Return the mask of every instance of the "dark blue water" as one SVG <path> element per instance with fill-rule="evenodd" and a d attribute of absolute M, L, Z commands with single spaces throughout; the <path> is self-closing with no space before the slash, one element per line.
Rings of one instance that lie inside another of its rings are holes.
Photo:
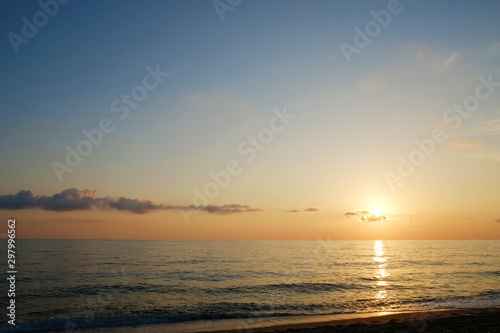
<path fill-rule="evenodd" d="M 82 328 L 117 327 L 121 325 L 139 325 L 185 321 L 257 318 L 390 311 L 425 310 L 455 308 L 482 308 L 500 305 L 500 241 L 318 241 L 182 242 L 160 241 L 39 240 L 17 240 L 16 331 L 71 330 Z M 10 332 L 14 329 L 3 320 L 0 332 Z M 8 285 L 3 278 L 0 286 L 7 293 Z"/>

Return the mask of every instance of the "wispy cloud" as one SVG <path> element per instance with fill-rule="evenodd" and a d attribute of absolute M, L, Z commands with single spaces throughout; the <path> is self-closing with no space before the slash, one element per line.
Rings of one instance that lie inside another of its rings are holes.
<path fill-rule="evenodd" d="M 500 42 L 497 42 L 493 44 L 488 48 L 487 53 L 490 57 L 494 57 L 500 55 Z"/>
<path fill-rule="evenodd" d="M 472 126 L 466 127 L 462 130 L 457 133 L 457 134 L 465 136 L 495 136 L 500 135 L 500 112 L 496 112 L 492 118 L 483 120 L 479 123 Z"/>
<path fill-rule="evenodd" d="M 357 217 L 358 221 L 361 222 L 376 222 L 386 220 L 389 218 L 385 215 L 376 215 L 371 212 L 372 211 L 366 210 L 357 209 L 355 210 L 349 211 L 343 214 L 347 217 L 349 218 L 353 217 Z"/>
<path fill-rule="evenodd" d="M 425 43 L 410 42 L 407 46 L 415 55 L 417 59 L 419 66 L 428 70 L 432 72 L 439 72 L 444 71 L 451 67 L 457 60 L 460 56 L 460 53 L 429 45 Z"/>
<path fill-rule="evenodd" d="M 463 148 L 478 148 L 482 145 L 480 143 L 471 141 L 469 140 L 461 140 L 459 141 L 455 141 L 450 143 L 450 144 L 452 147 Z"/>
<path fill-rule="evenodd" d="M 459 53 L 455 51 L 451 52 L 451 51 L 436 47 L 430 45 L 425 43 L 411 42 L 407 46 L 416 56 L 419 66 L 428 70 L 432 72 L 441 72 L 446 70 L 452 66 L 456 62 L 460 55 Z"/>
<path fill-rule="evenodd" d="M 500 162 L 500 151 L 492 151 L 488 152 L 484 152 L 474 155 L 473 157 L 486 160 L 497 162 Z"/>
<path fill-rule="evenodd" d="M 302 210 L 298 210 L 294 209 L 292 210 L 288 210 L 285 212 L 291 213 L 308 212 L 318 212 L 319 210 L 318 208 L 310 207 L 308 208 L 307 208 L 301 211 Z"/>
<path fill-rule="evenodd" d="M 383 84 L 387 81 L 385 75 L 384 77 L 382 73 L 377 73 L 363 79 L 363 80 L 356 84 L 356 88 L 359 89 L 371 89 L 375 87 L 381 86 Z"/>
<path fill-rule="evenodd" d="M 392 89 L 397 85 L 408 85 L 408 77 L 412 76 L 416 83 L 423 79 L 430 80 L 429 88 L 438 82 L 434 82 L 444 73 L 452 75 L 458 75 L 457 69 L 460 67 L 461 54 L 457 51 L 425 43 L 413 42 L 403 44 L 400 50 L 402 53 L 400 60 L 392 66 L 383 70 L 376 70 L 360 80 L 355 84 L 355 88 L 359 90 L 371 92 L 375 90 L 386 93 Z"/>
<path fill-rule="evenodd" d="M 13 210 L 20 209 L 39 208 L 44 210 L 62 212 L 67 211 L 90 210 L 94 209 L 103 211 L 112 210 L 124 211 L 139 214 L 147 213 L 152 211 L 182 209 L 204 211 L 209 213 L 222 214 L 227 214 L 253 212 L 261 211 L 261 209 L 251 207 L 246 205 L 234 204 L 198 206 L 168 205 L 159 204 L 149 200 L 132 199 L 123 197 L 97 197 L 97 190 L 80 190 L 75 188 L 71 188 L 62 191 L 51 196 L 34 196 L 31 191 L 22 190 L 15 194 L 4 195 L 0 196 L 0 209 L 9 209 Z"/>
<path fill-rule="evenodd" d="M 453 52 L 449 57 L 444 60 L 444 64 L 443 65 L 444 69 L 447 69 L 449 67 L 458 59 L 459 55 L 457 52 Z"/>

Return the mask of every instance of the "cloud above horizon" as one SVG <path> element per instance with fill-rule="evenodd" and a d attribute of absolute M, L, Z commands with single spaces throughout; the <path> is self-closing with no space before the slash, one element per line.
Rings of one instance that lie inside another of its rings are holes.
<path fill-rule="evenodd" d="M 357 217 L 359 222 L 377 222 L 386 220 L 389 218 L 385 215 L 377 215 L 373 214 L 370 210 L 366 210 L 356 209 L 357 210 L 350 211 L 343 214 L 343 216 L 350 218 L 353 217 Z"/>
<path fill-rule="evenodd" d="M 233 204 L 227 204 L 223 205 L 218 205 L 220 206 L 215 205 L 197 206 L 193 205 L 185 206 L 180 205 L 178 206 L 165 206 L 165 209 L 172 209 L 193 210 L 204 211 L 209 213 L 224 214 L 246 213 L 251 212 L 258 212 L 263 210 L 258 208 L 254 208 L 247 205 Z"/>
<path fill-rule="evenodd" d="M 63 212 L 67 211 L 90 210 L 94 209 L 102 211 L 114 210 L 131 212 L 137 214 L 144 214 L 152 211 L 165 210 L 174 210 L 178 209 L 203 211 L 216 214 L 228 214 L 252 212 L 262 211 L 262 209 L 250 207 L 246 205 L 234 204 L 197 206 L 193 205 L 188 206 L 182 205 L 166 205 L 154 203 L 153 201 L 147 200 L 132 199 L 123 197 L 97 197 L 97 190 L 81 190 L 74 188 L 70 188 L 50 196 L 34 196 L 32 192 L 27 190 L 20 190 L 17 194 L 4 195 L 0 196 L 0 209 L 9 209 L 13 210 L 24 209 L 37 208 L 49 211 Z"/>
<path fill-rule="evenodd" d="M 310 208 L 307 208 L 301 211 L 299 210 L 294 209 L 292 210 L 288 210 L 285 212 L 291 213 L 308 212 L 318 212 L 319 210 L 319 209 L 312 207 L 308 207 Z"/>

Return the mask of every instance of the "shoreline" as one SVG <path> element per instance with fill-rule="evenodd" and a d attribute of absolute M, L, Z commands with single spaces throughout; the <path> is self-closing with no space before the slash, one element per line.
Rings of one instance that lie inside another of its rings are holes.
<path fill-rule="evenodd" d="M 252 332 L 292 332 L 296 333 L 309 332 L 330 332 L 334 330 L 337 332 L 378 332 L 382 331 L 431 332 L 500 332 L 500 307 L 493 308 L 473 309 L 453 309 L 418 311 L 391 313 L 360 318 L 341 319 L 309 323 L 282 325 L 270 327 L 253 329 Z M 230 331 L 218 331 L 210 333 L 236 333 L 237 329 Z"/>
<path fill-rule="evenodd" d="M 239 333 L 243 332 L 268 333 L 272 332 L 279 333 L 283 332 L 292 333 L 324 333 L 333 331 L 342 333 L 367 332 L 435 332 L 500 332 L 500 306 L 490 308 L 454 309 L 431 310 L 402 312 L 387 312 L 344 314 L 317 316 L 301 316 L 286 318 L 266 318 L 260 323 L 256 323 L 259 319 L 233 319 L 217 321 L 205 321 L 147 325 L 141 326 L 128 326 L 91 329 L 82 329 L 81 333 L 113 333 L 117 332 L 130 333 L 158 333 L 163 332 L 182 333 L 186 332 L 199 333 Z M 253 321 L 253 325 L 249 324 Z"/>
<path fill-rule="evenodd" d="M 353 318 L 327 320 L 314 322 L 295 323 L 265 327 L 251 329 L 251 332 L 259 333 L 270 332 L 291 332 L 295 333 L 316 332 L 320 333 L 333 331 L 338 332 L 378 332 L 382 331 L 431 332 L 480 332 L 500 332 L 500 307 L 492 308 L 470 309 L 452 309 L 417 311 L 390 313 L 368 313 L 367 316 L 357 316 Z M 210 331 L 210 333 L 232 333 L 241 332 L 241 329 L 230 330 Z"/>

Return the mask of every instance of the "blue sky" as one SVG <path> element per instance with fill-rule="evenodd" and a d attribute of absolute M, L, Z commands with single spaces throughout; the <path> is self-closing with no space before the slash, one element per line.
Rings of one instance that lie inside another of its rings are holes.
<path fill-rule="evenodd" d="M 10 31 L 21 36 L 22 18 L 32 19 L 42 9 L 37 2 L 2 1 L 0 29 L 4 37 L 0 51 L 2 101 L 0 107 L 1 194 L 13 194 L 24 188 L 38 195 L 50 195 L 68 188 L 97 189 L 103 195 L 146 199 L 165 204 L 191 203 L 193 189 L 209 182 L 208 172 L 221 170 L 230 159 L 242 160 L 237 151 L 238 144 L 267 125 L 275 109 L 286 109 L 297 117 L 283 132 L 275 133 L 275 139 L 212 202 L 219 205 L 238 202 L 271 211 L 282 211 L 315 205 L 334 216 L 370 205 L 380 205 L 396 212 L 451 212 L 454 205 L 472 200 L 472 194 L 454 198 L 457 188 L 470 186 L 490 197 L 498 193 L 487 180 L 498 175 L 499 148 L 496 134 L 472 137 L 470 132 L 497 118 L 500 93 L 492 94 L 450 139 L 411 178 L 403 194 L 395 194 L 386 184 L 384 172 L 398 168 L 398 156 L 408 154 L 414 147 L 414 139 L 428 137 L 433 128 L 442 122 L 443 111 L 473 92 L 479 76 L 492 73 L 499 80 L 500 40 L 498 36 L 500 7 L 499 1 L 400 1 L 401 13 L 393 15 L 389 24 L 348 64 L 338 45 L 342 42 L 353 44 L 355 25 L 362 28 L 373 19 L 369 11 L 385 10 L 391 1 L 244 1 L 219 19 L 212 1 L 72 1 L 59 7 L 59 12 L 15 53 L 7 36 Z M 67 145 L 74 148 L 83 137 L 81 131 L 96 128 L 102 118 L 111 118 L 116 129 L 59 183 L 50 163 L 64 161 Z M 110 108 L 112 102 L 142 82 L 148 66 L 170 73 L 122 122 Z M 495 209 L 487 198 L 484 204 L 465 205 L 467 214 L 477 213 L 483 218 L 494 219 Z M 430 198 L 426 188 L 435 188 L 446 201 L 439 205 Z M 462 184 L 455 176 L 464 172 L 468 175 Z"/>

